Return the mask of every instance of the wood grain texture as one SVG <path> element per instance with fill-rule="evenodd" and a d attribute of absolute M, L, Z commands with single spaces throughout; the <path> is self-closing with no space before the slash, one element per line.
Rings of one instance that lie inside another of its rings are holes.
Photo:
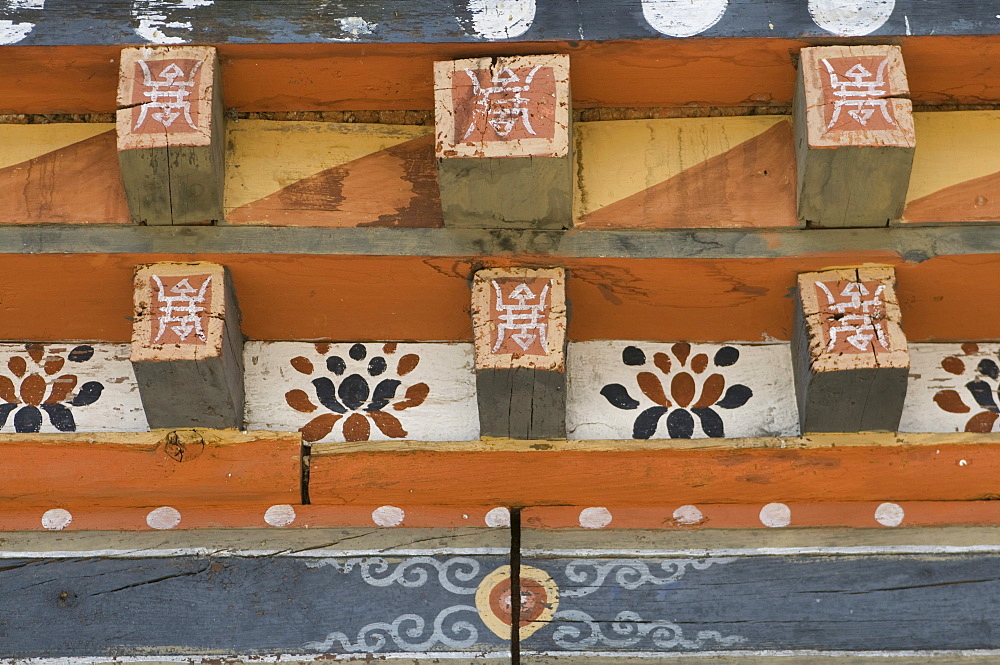
<path fill-rule="evenodd" d="M 566 433 L 566 374 L 558 371 L 526 368 L 477 370 L 477 396 L 479 403 L 481 436 L 526 439 L 552 439 L 565 437 Z"/>
<path fill-rule="evenodd" d="M 3 501 L 10 507 L 96 507 L 177 505 L 221 505 L 245 502 L 258 503 L 300 503 L 300 438 L 298 434 L 233 432 L 201 430 L 178 430 L 176 434 L 160 430 L 142 434 L 96 435 L 9 435 L 0 448 Z"/>

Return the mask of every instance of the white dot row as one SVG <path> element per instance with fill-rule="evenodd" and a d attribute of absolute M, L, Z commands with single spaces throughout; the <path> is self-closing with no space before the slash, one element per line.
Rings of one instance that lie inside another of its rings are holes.
<path fill-rule="evenodd" d="M 788 505 L 781 503 L 769 503 L 762 507 L 759 513 L 759 519 L 762 525 L 777 528 L 789 526 L 792 521 L 792 511 Z M 579 515 L 578 522 L 581 527 L 591 529 L 600 529 L 610 525 L 614 517 L 606 507 L 590 507 L 582 510 Z M 901 525 L 905 517 L 905 513 L 902 507 L 895 503 L 886 502 L 879 505 L 874 512 L 874 520 L 885 527 L 896 527 Z M 672 515 L 677 524 L 689 526 L 701 523 L 706 518 L 700 509 L 693 505 L 685 505 L 676 509 Z"/>
<path fill-rule="evenodd" d="M 151 510 L 146 517 L 146 524 L 151 528 L 159 530 L 169 530 L 178 526 L 182 518 L 181 512 L 172 507 L 164 506 Z M 274 527 L 286 527 L 293 524 L 297 516 L 293 506 L 285 504 L 271 506 L 264 512 L 264 522 Z M 402 509 L 394 506 L 386 505 L 375 509 L 372 513 L 372 521 L 376 526 L 393 527 L 402 525 L 406 516 Z M 42 515 L 41 524 L 44 529 L 52 531 L 63 530 L 73 522 L 73 515 L 66 509 L 58 508 L 48 510 Z M 505 507 L 492 508 L 485 516 L 484 521 L 488 527 L 510 527 L 510 511 Z"/>

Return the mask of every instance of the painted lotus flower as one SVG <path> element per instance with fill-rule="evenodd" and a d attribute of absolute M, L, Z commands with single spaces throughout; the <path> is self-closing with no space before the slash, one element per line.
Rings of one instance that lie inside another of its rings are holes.
<path fill-rule="evenodd" d="M 382 355 L 369 356 L 368 348 L 359 342 L 349 348 L 348 359 L 334 354 L 326 358 L 326 368 L 330 375 L 314 377 L 311 382 L 318 407 L 305 391 L 296 389 L 287 392 L 285 398 L 289 406 L 302 413 L 314 413 L 322 408 L 328 411 L 315 416 L 300 429 L 305 442 L 313 442 L 325 438 L 339 425 L 345 440 L 353 442 L 370 440 L 372 423 L 385 436 L 398 439 L 405 438 L 407 434 L 400 421 L 390 410 L 398 412 L 421 405 L 430 393 L 426 383 L 413 384 L 406 388 L 403 398 L 397 400 L 397 394 L 403 383 L 399 378 L 381 378 L 389 371 L 389 360 L 385 357 L 395 355 L 396 345 L 390 342 L 382 347 Z M 415 354 L 404 354 L 395 364 L 395 376 L 402 378 L 419 366 L 420 358 Z M 301 355 L 289 361 L 293 368 L 303 375 L 314 376 L 316 372 L 313 362 Z M 322 354 L 327 353 L 329 345 L 319 344 L 316 349 Z"/>
<path fill-rule="evenodd" d="M 83 363 L 93 358 L 94 350 L 90 345 L 80 345 L 70 350 L 66 357 L 58 353 L 48 352 L 42 344 L 25 344 L 25 356 L 13 356 L 8 360 L 7 369 L 11 376 L 0 375 L 0 430 L 6 425 L 8 417 L 13 413 L 14 430 L 19 433 L 39 433 L 45 417 L 56 430 L 67 432 L 76 431 L 76 422 L 71 408 L 88 406 L 99 399 L 104 389 L 104 385 L 96 381 L 85 382 L 77 391 L 78 376 L 71 374 L 60 374 L 66 362 Z"/>
<path fill-rule="evenodd" d="M 725 436 L 723 420 L 716 409 L 735 409 L 744 405 L 752 396 L 752 390 L 741 383 L 726 387 L 725 377 L 719 372 L 707 373 L 710 364 L 708 354 L 700 353 L 691 357 L 691 346 L 685 342 L 671 345 L 670 353 L 657 352 L 652 357 L 652 368 L 638 372 L 635 382 L 643 396 L 654 404 L 637 414 L 633 427 L 633 439 L 650 439 L 655 433 L 665 415 L 668 437 L 682 439 L 693 438 L 696 416 L 705 435 L 712 438 Z M 603 386 L 601 393 L 614 407 L 625 410 L 636 410 L 642 403 L 633 397 L 625 386 L 616 383 Z M 739 360 L 739 349 L 729 346 L 719 348 L 711 362 L 716 368 L 732 366 Z M 647 356 L 643 350 L 635 346 L 627 346 L 622 353 L 622 362 L 629 367 L 647 367 Z M 669 392 L 664 386 L 669 378 Z"/>
<path fill-rule="evenodd" d="M 976 366 L 977 377 L 964 385 L 972 404 L 980 409 L 969 418 L 963 430 L 969 432 L 984 433 L 991 432 L 1000 414 L 1000 408 L 996 397 L 1000 392 L 1000 367 L 997 362 L 990 358 L 982 358 Z M 965 400 L 962 394 L 955 390 L 950 389 L 938 391 L 933 399 L 938 406 L 945 411 L 958 414 L 972 413 L 973 409 Z M 963 376 L 967 370 L 966 361 L 975 359 L 954 355 L 943 358 L 941 365 L 944 370 L 956 376 Z M 979 353 L 979 346 L 974 343 L 965 343 L 961 348 L 967 357 Z"/>

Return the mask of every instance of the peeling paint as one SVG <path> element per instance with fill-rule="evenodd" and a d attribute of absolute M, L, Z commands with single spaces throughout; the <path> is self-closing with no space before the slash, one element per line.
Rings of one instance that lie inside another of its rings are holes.
<path fill-rule="evenodd" d="M 895 0 L 856 0 L 852 2 L 841 0 L 809 0 L 808 7 L 812 19 L 820 28 L 839 36 L 858 36 L 867 35 L 881 28 L 890 17 L 895 7 Z"/>
<path fill-rule="evenodd" d="M 18 22 L 11 20 L 0 20 L 0 45 L 8 45 L 20 42 L 34 29 L 35 23 L 26 21 Z M 8 0 L 0 2 L 0 9 L 13 10 L 39 10 L 44 9 L 44 0 Z"/>
<path fill-rule="evenodd" d="M 508 39 L 520 36 L 530 28 L 535 16 L 536 8 L 536 0 L 468 0 L 468 10 L 471 15 L 472 27 L 478 36 L 485 39 Z"/>
<path fill-rule="evenodd" d="M 176 10 L 184 10 L 214 5 L 214 0 L 133 0 L 131 11 L 132 19 L 138 23 L 134 31 L 141 37 L 149 42 L 156 44 L 178 44 L 188 42 L 190 38 L 168 33 L 163 30 L 175 31 L 180 30 L 189 32 L 193 31 L 193 24 L 188 20 L 183 20 L 184 16 L 174 17 Z"/>

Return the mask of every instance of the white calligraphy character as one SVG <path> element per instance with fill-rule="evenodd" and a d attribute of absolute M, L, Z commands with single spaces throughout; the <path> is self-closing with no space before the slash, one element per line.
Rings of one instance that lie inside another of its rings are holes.
<path fill-rule="evenodd" d="M 834 111 L 827 129 L 834 126 L 844 108 L 848 109 L 848 114 L 864 127 L 878 109 L 884 118 L 891 126 L 896 124 L 889 111 L 885 78 L 885 72 L 888 66 L 888 58 L 882 60 L 875 76 L 859 63 L 850 68 L 843 79 L 838 75 L 827 59 L 821 59 L 829 74 L 834 96 L 838 98 L 834 103 Z"/>
<path fill-rule="evenodd" d="M 503 343 L 508 332 L 511 338 L 522 350 L 527 351 L 535 341 L 539 340 L 545 354 L 547 354 L 547 330 L 548 322 L 544 312 L 550 284 L 546 284 L 538 296 L 535 305 L 528 302 L 536 299 L 536 294 L 524 283 L 519 284 L 510 294 L 510 302 L 504 304 L 501 288 L 495 279 L 492 283 L 496 294 L 496 311 L 501 312 L 499 316 L 500 323 L 497 329 L 497 339 L 493 348 L 494 353 L 498 351 Z"/>
<path fill-rule="evenodd" d="M 150 109 L 156 110 L 149 116 L 161 123 L 165 127 L 169 127 L 182 115 L 189 128 L 196 129 L 191 113 L 191 102 L 188 98 L 195 83 L 194 78 L 202 63 L 201 61 L 196 62 L 187 74 L 175 63 L 171 63 L 161 71 L 159 79 L 154 79 L 146 61 L 138 61 L 143 73 L 143 86 L 147 88 L 143 93 L 150 101 L 141 105 L 139 117 L 133 129 L 139 129 L 147 119 L 147 114 Z"/>
<path fill-rule="evenodd" d="M 465 69 L 473 84 L 473 93 L 477 97 L 473 118 L 463 138 L 470 136 L 483 116 L 500 137 L 505 137 L 514 129 L 518 122 L 522 122 L 528 134 L 537 135 L 530 122 L 529 100 L 521 95 L 530 91 L 530 87 L 535 75 L 542 66 L 536 66 L 528 74 L 521 85 L 514 85 L 521 83 L 521 79 L 509 68 L 505 67 L 493 76 L 490 87 L 481 87 L 476 71 Z"/>
<path fill-rule="evenodd" d="M 194 288 L 186 277 L 169 289 L 171 296 L 168 293 L 158 275 L 152 275 L 158 287 L 158 299 L 163 305 L 159 307 L 158 330 L 154 342 L 159 341 L 168 328 L 182 340 L 186 340 L 192 333 L 203 341 L 208 341 L 201 322 L 201 314 L 207 309 L 203 305 L 207 288 L 211 281 L 211 275 L 206 278 L 199 288 Z"/>
<path fill-rule="evenodd" d="M 873 295 L 862 282 L 848 282 L 839 295 L 847 300 L 839 301 L 824 282 L 817 282 L 817 286 L 826 294 L 830 310 L 842 315 L 829 329 L 830 338 L 827 351 L 834 350 L 839 334 L 846 334 L 846 341 L 861 352 L 870 351 L 875 339 L 886 351 L 890 351 L 888 337 L 881 319 L 876 319 L 875 315 L 884 313 L 882 294 L 885 288 L 885 284 L 880 284 Z"/>

